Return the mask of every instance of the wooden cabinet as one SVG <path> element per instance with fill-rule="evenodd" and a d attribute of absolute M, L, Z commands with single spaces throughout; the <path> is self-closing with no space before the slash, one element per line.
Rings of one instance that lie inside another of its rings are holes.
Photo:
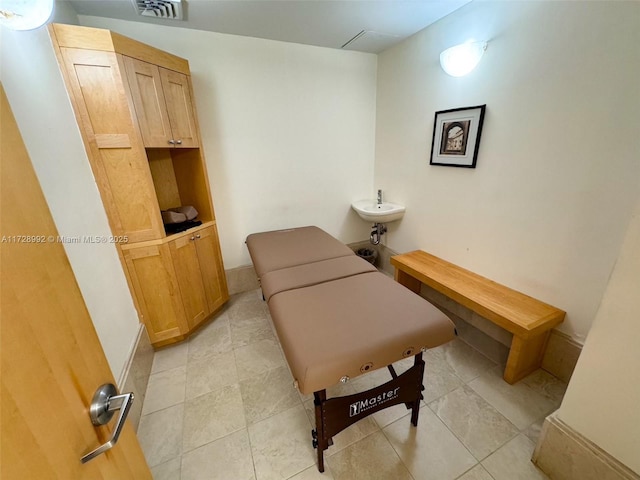
<path fill-rule="evenodd" d="M 132 244 L 122 246 L 123 254 L 136 296 L 150 335 L 151 342 L 157 346 L 183 338 L 221 307 L 228 299 L 227 287 L 221 260 L 216 227 L 212 221 L 194 229 L 159 240 L 136 245 Z"/>
<path fill-rule="evenodd" d="M 160 67 L 156 65 L 129 57 L 124 57 L 124 64 L 134 106 L 145 147 L 154 148 L 176 147 L 181 148 L 198 148 L 198 136 L 190 85 L 187 75 Z"/>
<path fill-rule="evenodd" d="M 56 24 L 52 24 L 49 30 L 91 165 L 114 236 L 127 237 L 128 241 L 117 246 L 136 307 L 148 330 L 152 343 L 157 346 L 181 340 L 222 306 L 229 298 L 219 244 L 215 217 L 193 99 L 188 61 L 107 30 Z M 161 210 L 187 205 L 195 207 L 202 225 L 178 234 L 168 235 L 162 222 Z"/>

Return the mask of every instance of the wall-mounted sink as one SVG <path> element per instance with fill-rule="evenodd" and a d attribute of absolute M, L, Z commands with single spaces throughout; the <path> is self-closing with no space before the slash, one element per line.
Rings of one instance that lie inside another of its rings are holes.
<path fill-rule="evenodd" d="M 362 200 L 352 203 L 352 207 L 363 220 L 375 223 L 386 223 L 400 219 L 404 215 L 405 207 L 400 205 L 388 202 L 384 202 L 379 204 L 374 200 Z"/>

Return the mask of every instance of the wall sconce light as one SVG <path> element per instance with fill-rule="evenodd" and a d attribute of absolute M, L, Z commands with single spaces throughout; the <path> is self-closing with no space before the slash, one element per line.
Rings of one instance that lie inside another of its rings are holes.
<path fill-rule="evenodd" d="M 54 6 L 54 0 L 0 0 L 0 25 L 8 27 L 15 30 L 30 30 L 35 29 L 43 25 L 48 21 L 52 14 Z"/>
<path fill-rule="evenodd" d="M 461 77 L 471 72 L 479 63 L 487 47 L 487 42 L 467 42 L 462 44 L 451 47 L 443 51 L 440 55 L 440 63 L 444 71 L 448 74 L 455 77 Z"/>

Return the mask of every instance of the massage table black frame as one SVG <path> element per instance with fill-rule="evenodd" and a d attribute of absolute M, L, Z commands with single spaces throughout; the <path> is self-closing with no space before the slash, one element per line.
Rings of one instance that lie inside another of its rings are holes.
<path fill-rule="evenodd" d="M 249 235 L 246 242 L 286 358 L 299 390 L 305 394 L 313 392 L 316 428 L 312 430 L 312 444 L 317 449 L 318 471 L 324 472 L 324 451 L 333 443 L 332 438 L 351 425 L 381 410 L 400 404 L 411 410 L 411 424 L 417 426 L 422 395 L 425 366 L 422 353 L 427 349 L 445 343 L 454 337 L 455 328 L 449 319 L 432 305 L 379 272 L 330 235 L 314 226 Z M 339 382 L 346 383 L 352 378 L 385 365 L 392 376 L 390 381 L 366 391 L 345 396 L 327 398 L 326 388 Z M 401 375 L 397 374 L 392 363 L 413 356 L 414 365 Z M 356 337 L 347 342 L 340 337 L 354 332 L 367 332 L 367 341 Z M 384 300 L 387 293 L 395 301 L 403 304 L 400 308 Z M 398 338 L 388 338 L 394 329 L 399 331 Z M 337 358 L 327 355 L 333 349 Z"/>
<path fill-rule="evenodd" d="M 312 429 L 313 447 L 317 449 L 318 470 L 324 473 L 324 451 L 333 444 L 332 437 L 336 435 L 353 424 L 381 410 L 403 403 L 412 411 L 410 422 L 413 426 L 417 426 L 418 422 L 420 403 L 423 398 L 422 391 L 424 390 L 423 381 L 425 363 L 420 352 L 414 356 L 414 364 L 410 369 L 398 376 L 392 365 L 387 366 L 393 379 L 386 383 L 365 391 L 350 395 L 326 399 L 326 389 L 314 392 L 314 400 L 316 429 Z"/>

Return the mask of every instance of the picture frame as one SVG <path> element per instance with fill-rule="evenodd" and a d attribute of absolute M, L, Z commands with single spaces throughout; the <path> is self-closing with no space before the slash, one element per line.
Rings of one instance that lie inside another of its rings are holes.
<path fill-rule="evenodd" d="M 476 168 L 478 152 L 486 107 L 486 104 L 476 106 L 437 111 L 435 116 L 430 161 L 430 165 L 434 165 L 470 168 Z"/>

